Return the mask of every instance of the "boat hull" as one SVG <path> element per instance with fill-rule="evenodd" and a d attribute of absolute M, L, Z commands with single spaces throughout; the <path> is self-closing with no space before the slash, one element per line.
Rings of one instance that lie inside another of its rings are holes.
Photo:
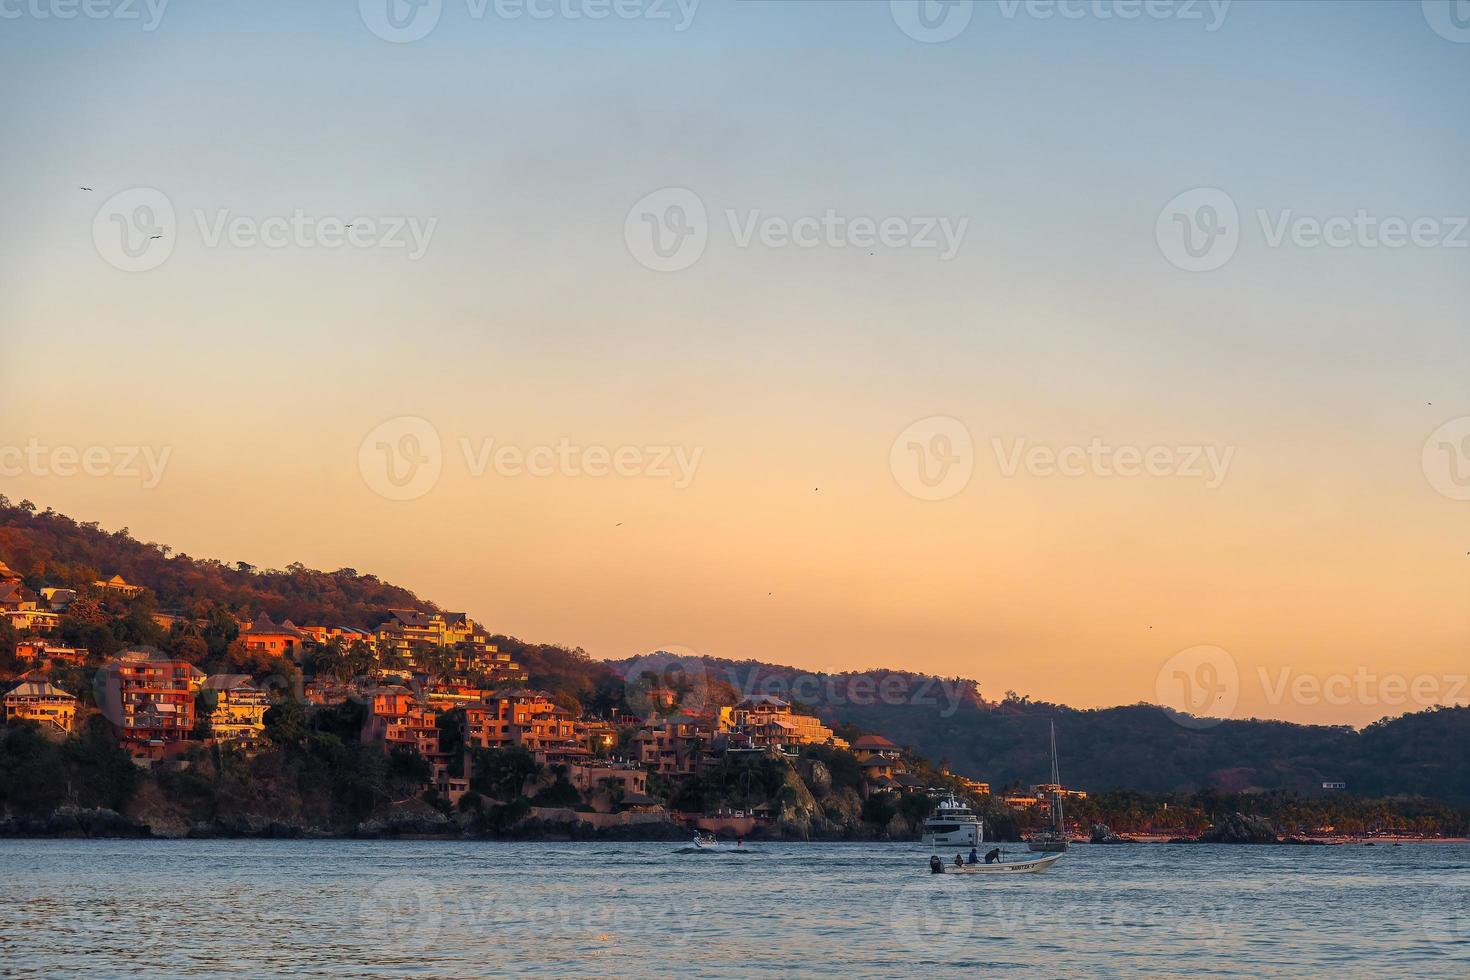
<path fill-rule="evenodd" d="M 965 865 L 961 866 L 949 865 L 945 866 L 945 874 L 988 875 L 1012 875 L 1041 873 L 1047 870 L 1061 858 L 1061 853 L 1052 853 L 1041 857 L 999 862 L 988 864 Z"/>
<path fill-rule="evenodd" d="M 1027 845 L 1030 852 L 1058 853 L 1065 852 L 1068 848 L 1068 842 L 1064 841 L 1046 841 L 1029 841 Z"/>

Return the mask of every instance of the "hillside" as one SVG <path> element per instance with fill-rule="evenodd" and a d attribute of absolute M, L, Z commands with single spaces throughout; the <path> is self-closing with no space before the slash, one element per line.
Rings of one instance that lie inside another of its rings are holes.
<path fill-rule="evenodd" d="M 15 504 L 0 494 L 0 557 L 33 588 L 45 584 L 77 588 L 117 573 L 130 583 L 145 586 L 155 595 L 158 609 L 203 617 L 215 603 L 244 619 L 265 612 L 278 619 L 367 628 L 381 621 L 391 608 L 429 610 L 437 608 L 409 591 L 347 568 L 331 572 L 315 571 L 295 563 L 282 570 L 266 570 L 175 553 L 167 545 L 139 542 L 125 528 L 109 533 L 93 522 L 81 523 L 50 509 L 38 511 L 28 500 Z"/>
<path fill-rule="evenodd" d="M 1462 748 L 1470 742 L 1470 708 L 1421 711 L 1359 730 L 1258 720 L 1229 721 L 1199 731 L 1179 726 L 1157 707 L 1142 705 L 1082 710 L 1015 697 L 987 701 L 975 681 L 902 671 L 818 674 L 761 662 L 704 658 L 689 666 L 709 704 L 751 694 L 774 694 L 808 707 L 846 733 L 877 732 L 965 775 L 987 781 L 998 791 L 1043 782 L 1048 774 L 1048 723 L 1055 720 L 1064 784 L 1093 792 L 1128 789 L 1156 793 L 1271 791 L 1319 795 L 1323 780 L 1345 781 L 1352 795 L 1416 795 L 1458 803 L 1470 802 L 1470 765 Z M 31 585 L 84 585 L 114 572 L 152 591 L 160 608 L 203 616 L 220 606 L 241 617 L 262 613 L 299 622 L 371 627 L 391 608 L 437 608 L 408 590 L 347 568 L 328 573 L 293 565 L 283 570 L 264 570 L 172 553 L 167 546 L 137 541 L 125 529 L 113 532 L 0 496 L 0 556 Z M 600 661 L 579 649 L 532 643 L 502 635 L 492 640 L 528 670 L 531 684 L 600 714 L 624 703 L 624 680 L 638 661 Z"/>

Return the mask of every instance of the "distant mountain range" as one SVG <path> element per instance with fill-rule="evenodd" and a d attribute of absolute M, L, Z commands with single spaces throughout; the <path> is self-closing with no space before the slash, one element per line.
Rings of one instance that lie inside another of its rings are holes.
<path fill-rule="evenodd" d="M 701 658 L 679 664 L 692 687 L 685 700 L 713 702 L 750 694 L 772 694 L 809 706 L 830 723 L 882 734 L 965 775 L 988 781 L 996 791 L 1046 781 L 1050 771 L 1048 723 L 1055 721 L 1064 785 L 1092 791 L 1287 790 L 1309 795 L 1324 793 L 1323 782 L 1346 783 L 1347 793 L 1371 796 L 1418 795 L 1458 803 L 1470 802 L 1470 708 L 1430 709 L 1372 725 L 1362 730 L 1258 720 L 1225 721 L 1199 730 L 1179 725 L 1161 708 L 1145 704 L 1084 710 L 1023 699 L 986 700 L 977 681 L 902 671 L 822 674 L 762 662 Z M 160 608 L 191 611 L 219 603 L 239 615 L 267 614 L 301 623 L 372 627 L 393 608 L 436 609 L 412 592 L 350 569 L 322 573 L 295 564 L 283 570 L 262 570 L 174 553 L 164 545 L 139 542 L 124 530 L 113 532 L 0 496 L 0 557 L 30 584 L 83 585 L 115 572 L 155 593 Z M 531 682 L 595 707 L 621 699 L 624 678 L 679 658 L 599 661 L 577 650 L 501 637 L 495 639 L 530 671 Z"/>

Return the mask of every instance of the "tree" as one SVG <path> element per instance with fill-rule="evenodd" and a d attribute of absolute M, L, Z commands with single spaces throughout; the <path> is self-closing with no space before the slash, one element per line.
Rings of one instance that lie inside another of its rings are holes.
<path fill-rule="evenodd" d="M 472 771 L 469 788 L 485 796 L 498 800 L 513 800 L 522 795 L 526 781 L 540 777 L 543 768 L 528 750 L 518 745 L 511 745 L 504 748 L 488 749 L 477 748 L 472 750 Z"/>
<path fill-rule="evenodd" d="M 201 741 L 212 737 L 212 715 L 218 706 L 219 698 L 219 692 L 211 688 L 202 688 L 195 694 L 195 724 L 192 734 L 193 738 Z"/>
<path fill-rule="evenodd" d="M 881 828 L 886 826 L 891 822 L 898 811 L 893 794 L 885 791 L 871 794 L 863 803 L 861 810 L 861 819 L 866 823 Z"/>

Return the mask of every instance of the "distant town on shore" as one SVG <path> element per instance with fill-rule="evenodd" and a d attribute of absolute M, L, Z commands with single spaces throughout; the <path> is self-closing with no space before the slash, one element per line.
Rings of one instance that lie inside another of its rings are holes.
<path fill-rule="evenodd" d="M 940 801 L 953 797 L 976 809 L 997 839 L 1016 840 L 1042 829 L 1062 799 L 1069 836 L 1100 841 L 1160 839 L 1241 841 L 1459 837 L 1470 831 L 1470 779 L 1458 749 L 1469 726 L 1466 709 L 1439 709 L 1356 731 L 1250 720 L 1189 731 L 1150 705 L 1082 712 L 1013 695 L 987 702 L 974 681 L 907 672 L 814 675 L 753 660 L 738 663 L 664 652 L 611 664 L 577 650 L 524 642 L 351 568 L 322 573 L 295 564 L 281 571 L 203 560 L 0 496 L 0 674 L 5 727 L 0 733 L 0 833 L 108 835 L 356 835 L 671 838 L 702 832 L 740 838 L 912 840 Z M 1044 726 L 1055 722 L 1069 779 L 1050 782 Z M 1416 755 L 1418 783 L 1391 785 L 1387 774 L 1406 753 Z M 1365 758 L 1321 767 L 1351 743 Z"/>

